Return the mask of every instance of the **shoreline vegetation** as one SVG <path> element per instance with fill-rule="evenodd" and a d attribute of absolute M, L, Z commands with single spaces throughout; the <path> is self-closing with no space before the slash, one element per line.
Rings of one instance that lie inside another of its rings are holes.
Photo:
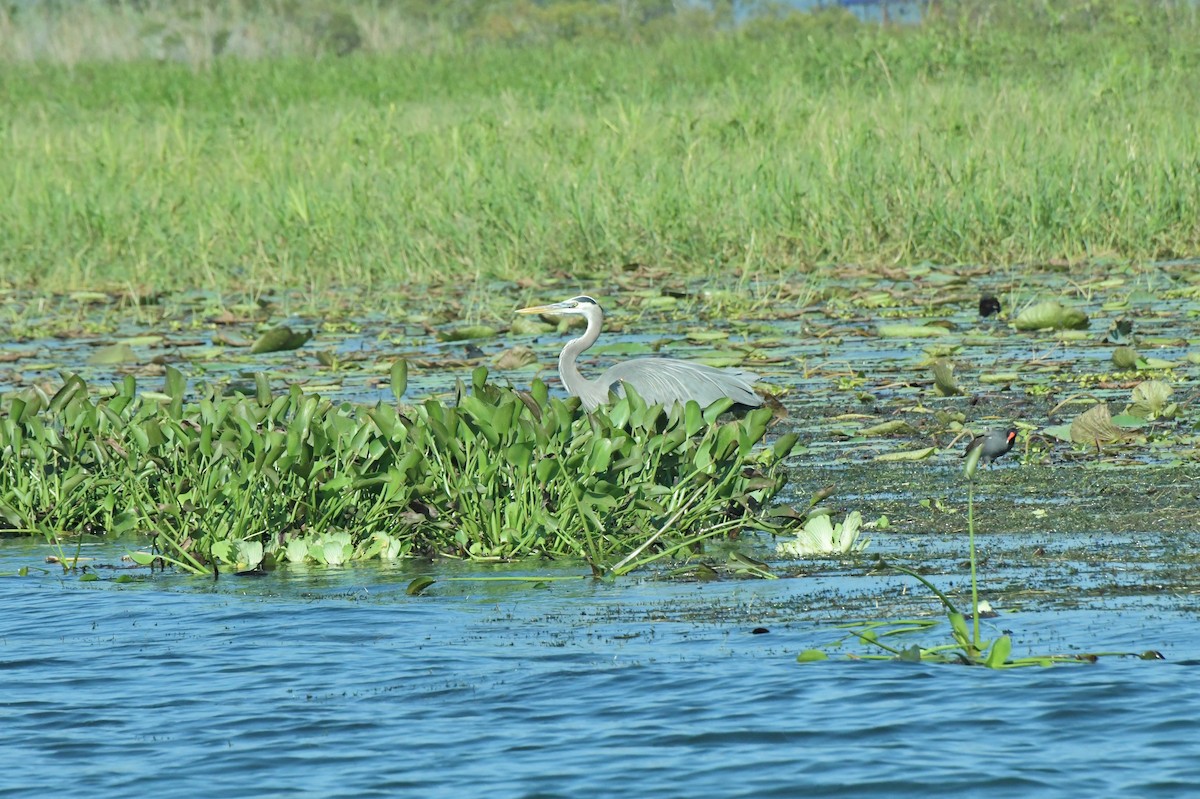
<path fill-rule="evenodd" d="M 880 26 L 837 11 L 807 13 L 772 10 L 738 21 L 721 8 L 674 11 L 671 3 L 436 4 L 412 1 L 374 4 L 45 4 L 0 10 L 0 141 L 0 287 L 35 290 L 225 291 L 444 283 L 484 279 L 535 281 L 651 264 L 691 278 L 736 273 L 753 280 L 847 262 L 875 269 L 915 262 L 1005 264 L 1112 259 L 1134 263 L 1195 257 L 1200 250 L 1200 93 L 1193 91 L 1200 60 L 1200 22 L 1196 4 L 1126 0 L 933 3 L 921 26 Z"/>

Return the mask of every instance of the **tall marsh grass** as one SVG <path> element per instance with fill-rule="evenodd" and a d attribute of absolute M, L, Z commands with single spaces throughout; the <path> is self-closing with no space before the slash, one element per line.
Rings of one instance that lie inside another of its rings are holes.
<path fill-rule="evenodd" d="M 695 276 L 738 268 L 758 276 L 829 262 L 1015 262 L 1106 257 L 1137 260 L 1195 256 L 1200 248 L 1199 24 L 1182 9 L 1162 25 L 1163 3 L 1090 3 L 1092 17 L 1080 18 L 1077 4 L 1030 2 L 1027 16 L 1001 18 L 984 3 L 913 29 L 880 28 L 833 15 L 794 15 L 735 28 L 671 31 L 651 37 L 508 38 L 434 27 L 445 39 L 400 49 L 362 43 L 344 58 L 282 46 L 260 57 L 28 59 L 3 50 L 0 114 L 0 283 L 51 289 L 137 284 L 157 288 L 356 284 L 499 278 L 637 262 L 661 263 Z"/>

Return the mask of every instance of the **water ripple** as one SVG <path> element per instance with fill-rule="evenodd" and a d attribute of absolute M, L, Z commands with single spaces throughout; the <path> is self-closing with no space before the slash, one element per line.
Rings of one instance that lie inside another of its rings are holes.
<path fill-rule="evenodd" d="M 1200 782 L 1200 740 L 1192 712 L 1200 697 L 1189 663 L 1196 651 L 1170 651 L 1194 625 L 1194 615 L 1133 603 L 1103 617 L 1025 613 L 1004 622 L 1040 650 L 1049 641 L 1069 652 L 1081 633 L 1096 645 L 1166 649 L 1174 662 L 1106 661 L 1090 666 L 1004 672 L 895 663 L 795 664 L 796 651 L 831 636 L 801 610 L 772 622 L 772 635 L 749 635 L 763 609 L 795 590 L 777 586 L 581 585 L 564 590 L 408 598 L 388 584 L 352 586 L 350 570 L 291 582 L 281 577 L 208 588 L 191 581 L 127 587 L 84 585 L 53 578 L 0 579 L 0 739 L 11 767 L 0 773 L 0 796 L 43 796 L 52 780 L 55 796 L 258 797 L 568 797 L 618 795 L 669 797 L 899 797 L 955 794 L 1001 797 L 1102 795 L 1179 796 Z M 683 602 L 718 603 L 736 610 L 730 622 L 684 621 Z"/>

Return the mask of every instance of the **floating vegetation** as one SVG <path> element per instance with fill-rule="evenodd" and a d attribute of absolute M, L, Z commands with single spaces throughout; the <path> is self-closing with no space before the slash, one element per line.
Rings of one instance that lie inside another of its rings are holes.
<path fill-rule="evenodd" d="M 1076 308 L 1065 306 L 1055 299 L 1038 303 L 1027 308 L 1020 313 L 1013 322 L 1015 329 L 1029 331 L 1051 329 L 1057 330 L 1076 329 L 1086 329 L 1089 322 L 1087 314 Z"/>
<path fill-rule="evenodd" d="M 1148 380 L 1140 383 L 1132 389 L 1132 406 L 1128 409 L 1130 413 L 1145 420 L 1150 421 L 1160 418 L 1172 419 L 1178 412 L 1178 404 L 1170 401 L 1174 389 L 1166 382 L 1159 380 Z"/>
<path fill-rule="evenodd" d="M 840 625 L 848 633 L 830 645 L 837 648 L 849 640 L 855 640 L 883 653 L 850 656 L 855 659 L 900 661 L 981 666 L 994 669 L 1091 663 L 1103 656 L 1124 656 L 1150 660 L 1162 660 L 1162 655 L 1154 650 L 1141 653 L 1117 652 L 1097 652 L 1077 654 L 1047 654 L 1013 658 L 1011 636 L 1005 633 L 990 641 L 982 640 L 979 621 L 983 615 L 996 615 L 989 605 L 979 600 L 974 514 L 974 488 L 980 462 L 983 457 L 983 447 L 968 449 L 963 473 L 968 485 L 968 540 L 972 610 L 969 617 L 960 611 L 950 599 L 929 580 L 916 571 L 880 560 L 879 568 L 894 570 L 914 578 L 931 591 L 943 605 L 950 628 L 952 642 L 926 647 L 917 644 L 907 645 L 891 641 L 893 637 L 936 632 L 941 625 L 937 619 L 884 619 Z M 822 649 L 808 649 L 797 655 L 798 662 L 809 663 L 829 660 L 828 654 Z"/>
<path fill-rule="evenodd" d="M 585 558 L 596 573 L 624 573 L 661 557 L 690 552 L 706 539 L 751 527 L 779 533 L 796 524 L 795 514 L 770 515 L 769 503 L 786 482 L 779 464 L 797 442 L 794 433 L 779 437 L 772 447 L 761 447 L 773 412 L 760 408 L 735 421 L 719 422 L 728 401 L 703 410 L 693 402 L 668 414 L 631 393 L 605 411 L 582 415 L 575 400 L 553 399 L 539 380 L 526 393 L 491 385 L 482 366 L 448 404 L 432 399 L 410 407 L 336 403 L 293 387 L 277 396 L 260 373 L 252 396 L 217 396 L 210 390 L 196 403 L 184 406 L 186 379 L 169 367 L 163 394 L 139 393 L 133 376 L 123 380 L 110 397 L 95 397 L 81 378 L 70 375 L 52 398 L 35 387 L 0 408 L 0 530 L 43 535 L 52 542 L 79 533 L 150 535 L 152 549 L 132 556 L 141 564 L 168 564 L 197 573 L 267 569 L 281 562 L 335 565 L 354 560 L 430 556 L 493 560 L 536 556 Z M 405 368 L 394 368 L 393 389 L 405 391 Z"/>
<path fill-rule="evenodd" d="M 954 377 L 954 363 L 944 359 L 939 359 L 933 363 L 933 372 L 935 389 L 937 396 L 955 396 L 965 393 L 958 385 Z"/>
<path fill-rule="evenodd" d="M 843 521 L 835 525 L 827 514 L 814 514 L 805 523 L 794 539 L 780 542 L 776 546 L 777 553 L 784 556 L 801 557 L 832 554 L 847 554 L 861 552 L 869 545 L 869 539 L 862 538 L 863 522 L 861 514 L 857 510 L 847 514 Z"/>
<path fill-rule="evenodd" d="M 1080 415 L 1070 425 L 1070 438 L 1075 443 L 1096 447 L 1119 440 L 1123 436 L 1120 430 L 1114 423 L 1107 404 L 1103 403 L 1094 406 Z"/>
<path fill-rule="evenodd" d="M 1121 370 L 1133 370 L 1138 368 L 1139 357 L 1137 352 L 1132 347 L 1126 346 L 1119 346 L 1113 350 L 1111 358 L 1114 367 Z"/>
<path fill-rule="evenodd" d="M 312 335 L 311 331 L 294 331 L 289 327 L 285 325 L 266 330 L 251 346 L 249 351 L 253 354 L 295 350 L 306 344 Z"/>

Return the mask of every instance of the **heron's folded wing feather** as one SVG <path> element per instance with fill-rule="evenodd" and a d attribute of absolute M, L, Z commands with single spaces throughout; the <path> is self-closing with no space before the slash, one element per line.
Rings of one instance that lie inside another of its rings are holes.
<path fill-rule="evenodd" d="M 641 358 L 618 364 L 605 372 L 600 379 L 602 383 L 615 389 L 617 384 L 631 385 L 648 403 L 667 406 L 694 400 L 704 407 L 726 396 L 742 405 L 759 406 L 764 400 L 754 392 L 752 385 L 759 378 L 756 374 L 740 369 L 718 368 L 692 362 L 663 358 Z"/>

